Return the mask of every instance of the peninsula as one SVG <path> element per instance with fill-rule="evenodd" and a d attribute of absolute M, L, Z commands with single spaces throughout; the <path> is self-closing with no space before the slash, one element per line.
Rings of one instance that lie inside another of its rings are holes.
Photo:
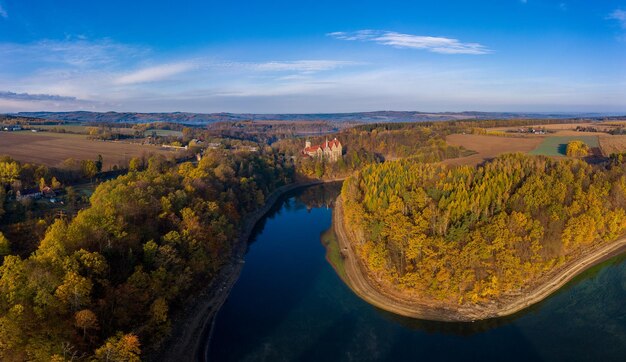
<path fill-rule="evenodd" d="M 578 160 L 556 160 L 510 153 L 482 166 L 449 168 L 441 165 L 418 165 L 409 161 L 394 162 L 367 168 L 346 181 L 333 216 L 333 223 L 344 258 L 347 284 L 361 297 L 377 307 L 405 316 L 438 321 L 470 321 L 500 317 L 513 314 L 544 299 L 586 269 L 626 250 L 626 238 L 619 238 L 625 230 L 623 195 L 625 177 L 621 163 L 595 168 Z"/>

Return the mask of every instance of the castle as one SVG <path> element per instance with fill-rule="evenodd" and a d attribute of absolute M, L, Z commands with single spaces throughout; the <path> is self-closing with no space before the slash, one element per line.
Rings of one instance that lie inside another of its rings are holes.
<path fill-rule="evenodd" d="M 305 147 L 302 152 L 305 156 L 314 157 L 325 159 L 334 162 L 341 158 L 342 154 L 342 146 L 340 142 L 336 137 L 331 141 L 326 140 L 323 144 L 311 146 L 311 142 L 307 140 L 305 143 Z"/>

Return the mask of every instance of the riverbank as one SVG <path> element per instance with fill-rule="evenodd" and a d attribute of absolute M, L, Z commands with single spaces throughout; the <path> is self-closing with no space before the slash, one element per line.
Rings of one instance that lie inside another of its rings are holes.
<path fill-rule="evenodd" d="M 586 250 L 579 258 L 570 261 L 560 266 L 537 281 L 536 286 L 517 295 L 511 295 L 496 301 L 486 304 L 459 307 L 451 306 L 438 306 L 432 303 L 415 300 L 410 300 L 395 291 L 386 289 L 371 276 L 356 254 L 350 241 L 354 239 L 344 222 L 341 196 L 339 196 L 333 211 L 333 224 L 340 249 L 344 256 L 344 264 L 347 284 L 355 293 L 372 305 L 393 313 L 413 318 L 438 321 L 459 322 L 465 322 L 502 317 L 514 314 L 526 308 L 543 300 L 564 286 L 574 278 L 586 270 L 626 251 L 626 238 L 622 238 L 608 244 Z"/>
<path fill-rule="evenodd" d="M 170 337 L 159 355 L 155 354 L 151 360 L 155 360 L 168 362 L 187 361 L 205 361 L 211 333 L 214 323 L 215 316 L 226 300 L 239 276 L 243 267 L 243 259 L 248 247 L 248 241 L 256 225 L 272 208 L 281 197 L 287 193 L 298 189 L 325 183 L 342 181 L 344 179 L 335 179 L 331 180 L 316 180 L 304 182 L 299 182 L 283 186 L 273 191 L 267 198 L 263 207 L 247 215 L 242 224 L 240 235 L 234 244 L 232 256 L 229 263 L 220 269 L 218 274 L 205 289 L 202 293 L 195 297 L 193 301 L 180 316 L 173 321 L 174 326 Z"/>

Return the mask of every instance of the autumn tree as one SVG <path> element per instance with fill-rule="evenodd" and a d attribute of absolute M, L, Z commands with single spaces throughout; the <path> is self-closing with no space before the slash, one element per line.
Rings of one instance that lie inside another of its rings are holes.
<path fill-rule="evenodd" d="M 75 326 L 83 331 L 83 339 L 86 335 L 88 330 L 96 330 L 99 328 L 97 316 L 89 309 L 84 309 L 75 313 L 74 317 L 75 321 Z"/>
<path fill-rule="evenodd" d="M 0 184 L 5 185 L 9 185 L 15 181 L 18 180 L 20 172 L 20 167 L 18 163 L 14 161 L 9 162 L 0 162 Z"/>
<path fill-rule="evenodd" d="M 11 254 L 10 242 L 9 241 L 0 231 L 0 257 L 2 257 Z"/>
<path fill-rule="evenodd" d="M 52 189 L 56 190 L 61 188 L 61 182 L 58 181 L 56 177 L 52 177 L 51 181 L 51 185 L 50 185 Z"/>
<path fill-rule="evenodd" d="M 133 334 L 118 334 L 117 336 L 109 338 L 104 345 L 99 348 L 95 351 L 95 357 L 97 361 L 116 362 L 139 362 L 141 352 L 139 339 Z"/>
<path fill-rule="evenodd" d="M 139 171 L 141 167 L 142 162 L 140 161 L 142 160 L 136 157 L 134 157 L 130 159 L 129 164 L 129 171 Z"/>
<path fill-rule="evenodd" d="M 92 179 L 98 172 L 98 168 L 96 162 L 92 160 L 83 160 L 81 163 L 81 167 L 82 175 L 86 178 Z"/>
<path fill-rule="evenodd" d="M 589 152 L 589 148 L 585 142 L 576 140 L 568 143 L 566 147 L 566 155 L 572 157 L 583 157 L 587 156 Z"/>

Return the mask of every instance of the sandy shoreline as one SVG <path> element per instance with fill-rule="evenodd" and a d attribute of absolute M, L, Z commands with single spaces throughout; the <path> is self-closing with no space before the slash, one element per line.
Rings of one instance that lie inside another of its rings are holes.
<path fill-rule="evenodd" d="M 621 238 L 608 244 L 593 248 L 584 253 L 582 257 L 568 262 L 542 278 L 536 286 L 522 294 L 508 297 L 498 301 L 483 305 L 459 308 L 447 307 L 439 307 L 407 299 L 396 293 L 386 291 L 377 284 L 366 271 L 360 260 L 356 258 L 354 251 L 350 242 L 350 234 L 343 221 L 343 213 L 341 196 L 339 196 L 333 211 L 333 224 L 341 252 L 345 256 L 344 261 L 347 283 L 354 292 L 369 303 L 392 313 L 414 318 L 438 321 L 459 322 L 464 322 L 509 316 L 543 300 L 561 288 L 574 278 L 589 268 L 626 251 L 626 238 Z"/>

